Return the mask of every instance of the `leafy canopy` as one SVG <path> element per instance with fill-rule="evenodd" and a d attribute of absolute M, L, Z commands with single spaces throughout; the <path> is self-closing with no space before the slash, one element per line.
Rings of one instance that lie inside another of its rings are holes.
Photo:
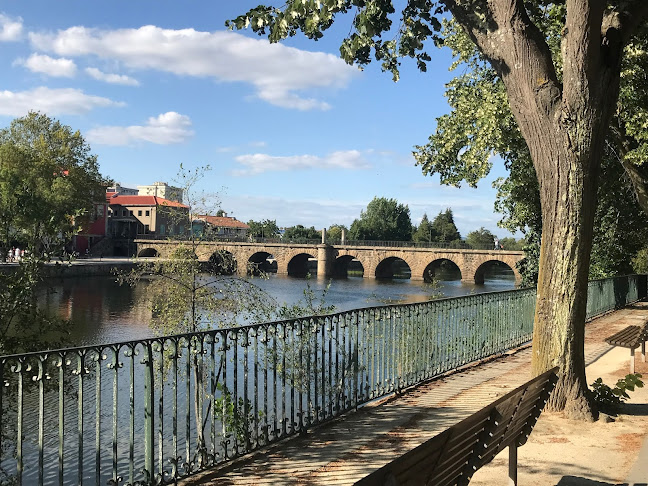
<path fill-rule="evenodd" d="M 494 249 L 494 235 L 488 230 L 482 227 L 479 229 L 471 232 L 467 235 L 466 239 L 466 243 L 471 247 L 477 249 Z"/>
<path fill-rule="evenodd" d="M 250 229 L 249 231 L 249 235 L 254 237 L 275 238 L 279 236 L 279 229 L 277 225 L 276 220 L 269 220 L 268 219 L 261 221 L 255 221 L 251 220 L 247 223 Z"/>
<path fill-rule="evenodd" d="M 437 241 L 444 242 L 449 242 L 461 240 L 460 234 L 454 222 L 454 217 L 451 209 L 447 208 L 445 211 L 439 212 L 432 223 L 432 229 Z"/>
<path fill-rule="evenodd" d="M 94 202 L 103 200 L 105 191 L 104 186 L 109 182 L 100 175 L 97 159 L 80 133 L 43 114 L 31 112 L 27 116 L 13 120 L 8 128 L 0 130 L 0 251 L 10 248 L 13 241 L 26 245 L 30 251 L 37 253 L 52 251 L 82 226 L 92 210 Z"/>
<path fill-rule="evenodd" d="M 297 225 L 286 229 L 283 236 L 284 240 L 285 238 L 293 240 L 300 239 L 305 239 L 309 240 L 318 239 L 322 234 L 312 226 L 307 228 L 302 225 Z"/>
<path fill-rule="evenodd" d="M 394 241 L 411 241 L 412 235 L 412 226 L 410 216 L 410 211 L 407 205 L 399 204 L 397 200 L 379 197 L 375 197 L 367 206 L 366 211 L 362 211 L 359 219 L 354 220 L 350 228 L 349 237 L 352 240 L 371 240 Z"/>

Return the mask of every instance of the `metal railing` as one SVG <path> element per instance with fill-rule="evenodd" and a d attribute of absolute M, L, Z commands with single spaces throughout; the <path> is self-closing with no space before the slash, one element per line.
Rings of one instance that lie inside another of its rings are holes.
<path fill-rule="evenodd" d="M 22 484 L 165 484 L 300 432 L 389 393 L 403 389 L 473 361 L 522 345 L 531 339 L 535 301 L 534 288 L 401 305 L 377 307 L 241 327 L 119 343 L 0 357 L 1 471 L 4 481 Z M 588 318 L 646 296 L 646 277 L 637 275 L 590 282 Z"/>

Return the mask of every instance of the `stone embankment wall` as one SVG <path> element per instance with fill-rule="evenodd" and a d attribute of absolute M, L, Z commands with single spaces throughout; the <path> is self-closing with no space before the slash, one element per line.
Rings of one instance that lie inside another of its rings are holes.
<path fill-rule="evenodd" d="M 47 278 L 59 278 L 88 276 L 113 276 L 115 271 L 127 271 L 133 268 L 135 264 L 132 262 L 119 262 L 89 263 L 84 262 L 81 264 L 69 264 L 65 263 L 59 264 L 48 264 L 44 266 L 43 275 Z M 15 264 L 0 265 L 0 273 L 9 274 L 14 272 L 19 266 Z"/>

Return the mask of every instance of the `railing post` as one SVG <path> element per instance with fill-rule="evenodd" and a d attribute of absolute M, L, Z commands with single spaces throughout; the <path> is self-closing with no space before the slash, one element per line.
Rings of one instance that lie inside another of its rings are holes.
<path fill-rule="evenodd" d="M 145 366 L 144 375 L 144 434 L 145 456 L 145 468 L 146 480 L 150 485 L 154 484 L 154 455 L 155 453 L 154 444 L 154 373 L 152 343 L 148 342 L 145 347 L 146 354 L 143 361 Z"/>

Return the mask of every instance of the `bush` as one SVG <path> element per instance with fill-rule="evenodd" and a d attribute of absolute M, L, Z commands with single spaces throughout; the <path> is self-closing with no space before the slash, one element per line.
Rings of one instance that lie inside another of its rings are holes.
<path fill-rule="evenodd" d="M 640 388 L 644 385 L 641 379 L 642 375 L 638 373 L 636 374 L 628 374 L 623 378 L 618 380 L 614 388 L 612 388 L 604 383 L 600 377 L 591 385 L 592 389 L 594 402 L 597 404 L 599 411 L 612 415 L 617 415 L 623 401 L 629 398 L 628 391 L 634 391 L 635 387 Z"/>

